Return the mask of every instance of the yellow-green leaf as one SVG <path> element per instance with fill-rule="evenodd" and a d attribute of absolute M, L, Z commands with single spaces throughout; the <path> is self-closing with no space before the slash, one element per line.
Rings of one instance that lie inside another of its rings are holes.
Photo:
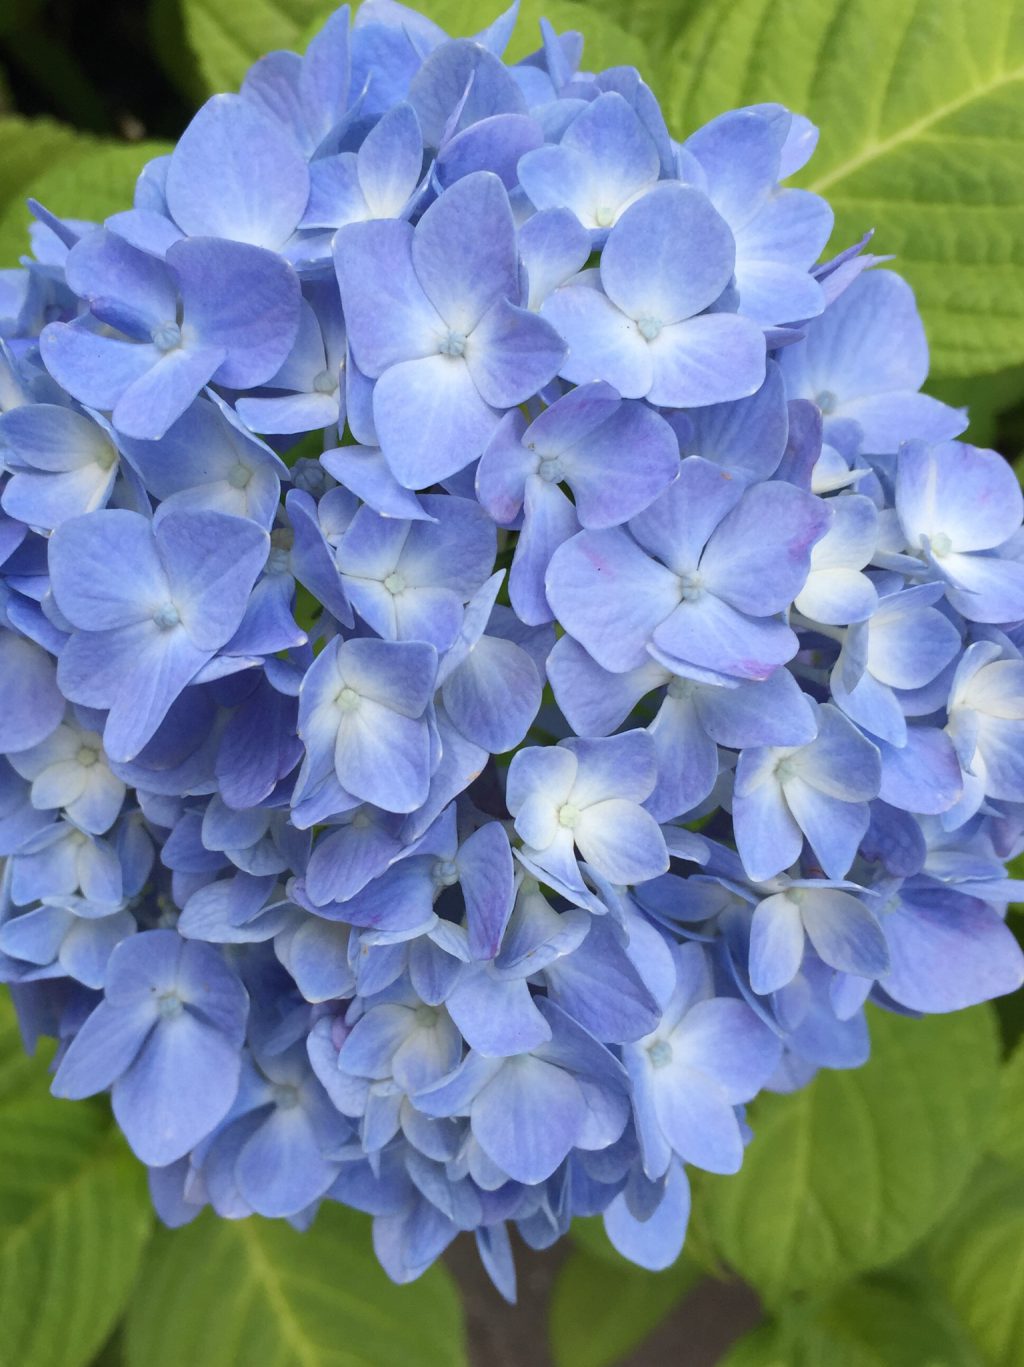
<path fill-rule="evenodd" d="M 962 1190 L 986 1140 L 998 1086 L 998 1046 L 991 1008 L 982 1007 L 954 1014 L 913 1020 L 871 1011 L 872 1060 L 860 1070 L 820 1072 L 811 1085 L 792 1095 L 762 1097 L 749 1108 L 754 1134 L 739 1175 L 701 1180 L 695 1190 L 695 1204 L 704 1201 L 710 1232 L 721 1254 L 773 1305 L 790 1293 L 828 1286 L 899 1258 L 938 1222 Z"/>
<path fill-rule="evenodd" d="M 931 1246 L 931 1266 L 938 1283 L 982 1350 L 987 1367 L 1024 1367 L 1024 1174 L 1019 1169 L 995 1163 L 980 1176 L 971 1193 L 937 1234 Z"/>
<path fill-rule="evenodd" d="M 390 1282 L 373 1257 L 367 1218 L 331 1203 L 321 1210 L 311 1229 L 301 1234 L 285 1223 L 252 1218 L 241 1221 L 219 1220 L 209 1212 L 184 1230 L 160 1231 L 153 1244 L 125 1323 L 126 1367 L 412 1367 L 464 1367 L 466 1360 L 458 1295 L 443 1268 L 435 1267 L 412 1285 L 400 1287 Z"/>
<path fill-rule="evenodd" d="M 59 1101 L 47 1095 L 41 1062 L 35 1061 L 19 1075 L 9 1065 L 2 1068 L 4 1096 L 0 1108 L 0 1367 L 84 1367 L 107 1339 L 125 1307 L 153 1221 L 143 1171 L 114 1130 L 103 1104 Z M 19 1045 L 7 996 L 0 1000 L 0 1060 L 8 1059 Z"/>
<path fill-rule="evenodd" d="M 329 16 L 338 6 L 329 0 L 222 0 L 181 0 L 186 35 L 209 94 L 237 89 L 250 66 L 263 55 L 277 49 L 296 49 L 306 33 L 315 22 Z"/>
<path fill-rule="evenodd" d="M 42 148 L 25 171 L 16 190 L 0 204 L 0 265 L 13 265 L 29 248 L 28 231 L 31 215 L 24 201 L 33 196 L 58 216 L 97 221 L 131 206 L 135 182 L 144 165 L 153 158 L 171 150 L 168 145 L 156 142 L 124 143 L 76 137 L 72 135 L 69 141 L 60 141 L 51 155 Z M 0 120 L 0 139 L 3 134 Z"/>
<path fill-rule="evenodd" d="M 780 1321 L 760 1328 L 740 1341 L 728 1354 L 719 1367 L 969 1367 L 983 1367 L 982 1361 L 956 1318 L 928 1287 L 886 1282 L 854 1283 L 822 1301 L 788 1306 Z"/>
<path fill-rule="evenodd" d="M 992 1150 L 1024 1172 L 1024 1040 L 1021 1040 L 1003 1066 L 1000 1085 L 1000 1092 L 993 1137 Z"/>

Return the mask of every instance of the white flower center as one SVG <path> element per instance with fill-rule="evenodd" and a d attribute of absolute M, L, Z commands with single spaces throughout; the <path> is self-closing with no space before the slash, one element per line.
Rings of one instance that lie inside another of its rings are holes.
<path fill-rule="evenodd" d="M 183 1009 L 183 1004 L 176 992 L 171 991 L 160 995 L 157 1002 L 157 1006 L 160 1016 L 164 1019 L 172 1019 L 180 1015 Z"/>
<path fill-rule="evenodd" d="M 337 706 L 343 711 L 348 712 L 353 711 L 358 708 L 360 701 L 360 696 L 356 691 L 349 687 L 344 687 L 337 695 L 335 701 Z"/>
<path fill-rule="evenodd" d="M 94 463 L 103 471 L 109 471 L 114 465 L 117 460 L 117 453 L 113 445 L 108 442 L 104 442 L 101 447 L 97 450 Z"/>
<path fill-rule="evenodd" d="M 933 554 L 939 558 L 943 558 L 951 553 L 953 546 L 951 539 L 946 533 L 940 532 L 931 537 L 930 542 L 930 546 Z"/>
<path fill-rule="evenodd" d="M 156 625 L 163 630 L 168 630 L 180 624 L 181 619 L 178 610 L 172 602 L 168 601 L 158 608 L 153 615 L 153 620 Z"/>
<path fill-rule="evenodd" d="M 440 343 L 438 349 L 441 354 L 453 358 L 458 358 L 464 356 L 467 342 L 466 334 L 451 329 Z"/>
<path fill-rule="evenodd" d="M 459 879 L 458 870 L 454 862 L 449 860 L 437 860 L 432 869 L 432 880 L 436 886 L 440 888 L 453 886 Z"/>
<path fill-rule="evenodd" d="M 701 577 L 695 572 L 679 575 L 679 588 L 681 600 L 685 602 L 697 600 L 704 592 Z"/>
<path fill-rule="evenodd" d="M 181 346 L 181 330 L 176 322 L 164 322 L 152 330 L 151 337 L 153 344 L 161 351 L 167 353 Z"/>

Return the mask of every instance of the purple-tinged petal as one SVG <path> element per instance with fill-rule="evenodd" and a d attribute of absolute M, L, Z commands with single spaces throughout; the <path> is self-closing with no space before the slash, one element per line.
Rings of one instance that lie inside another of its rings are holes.
<path fill-rule="evenodd" d="M 617 673 L 637 667 L 645 661 L 645 644 L 657 627 L 673 612 L 679 601 L 678 578 L 648 557 L 624 529 L 581 532 L 556 550 L 546 576 L 546 593 L 557 618 L 603 667 Z"/>
<path fill-rule="evenodd" d="M 735 508 L 729 512 L 712 535 L 700 563 L 700 578 L 710 591 L 736 609 L 763 617 L 788 607 L 807 578 L 812 547 L 828 528 L 832 514 L 824 501 L 782 482 L 772 482 L 749 489 Z"/>

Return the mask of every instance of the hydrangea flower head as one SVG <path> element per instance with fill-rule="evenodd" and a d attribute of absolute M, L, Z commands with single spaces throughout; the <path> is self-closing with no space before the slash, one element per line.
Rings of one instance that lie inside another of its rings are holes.
<path fill-rule="evenodd" d="M 515 11 L 460 41 L 393 0 L 333 16 L 303 56 L 275 52 L 198 112 L 173 153 L 142 172 L 133 204 L 99 225 L 40 215 L 39 257 L 4 278 L 0 318 L 0 980 L 15 984 L 27 1035 L 44 1025 L 61 1039 L 53 1090 L 69 1098 L 106 1091 L 166 1221 L 258 1214 L 307 1226 L 321 1201 L 343 1201 L 374 1216 L 376 1254 L 395 1280 L 414 1278 L 469 1230 L 502 1294 L 515 1295 L 509 1229 L 545 1248 L 580 1214 L 602 1213 L 613 1244 L 642 1267 L 666 1267 L 683 1247 L 693 1168 L 735 1173 L 750 1142 L 746 1103 L 869 1055 L 865 1003 L 915 1013 L 952 1011 L 1020 988 L 1024 959 L 1006 924 L 1008 860 L 1024 850 L 1024 504 L 1003 458 L 959 442 L 966 416 L 922 393 L 928 350 L 910 287 L 855 246 L 820 265 L 833 220 L 824 200 L 785 182 L 813 153 L 816 129 L 776 104 L 731 111 L 675 141 L 639 72 L 590 72 L 546 23 L 535 54 L 504 63 Z"/>

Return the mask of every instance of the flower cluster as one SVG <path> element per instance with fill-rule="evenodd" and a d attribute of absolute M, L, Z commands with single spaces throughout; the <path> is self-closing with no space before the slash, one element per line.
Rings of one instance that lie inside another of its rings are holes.
<path fill-rule="evenodd" d="M 682 1246 L 689 1202 L 686 1166 L 734 1173 L 747 1143 L 746 1102 L 868 1057 L 865 1001 L 908 1014 L 951 1011 L 1019 987 L 1023 958 L 1003 919 L 1015 889 L 1004 863 L 1024 847 L 1024 550 L 1021 491 L 1000 456 L 957 442 L 966 415 L 922 394 L 928 352 L 910 288 L 858 245 L 819 265 L 833 219 L 821 197 L 782 185 L 813 153 L 815 129 L 775 104 L 729 112 L 677 143 L 636 70 L 580 71 L 580 36 L 544 30 L 541 49 L 513 66 L 501 61 L 515 15 L 458 42 L 392 0 L 334 16 L 303 56 L 274 52 L 198 113 L 173 152 L 144 169 L 132 207 L 97 226 L 35 210 L 34 257 L 0 278 L 0 409 L 0 977 L 10 983 L 26 1034 L 58 1037 L 57 1096 L 105 1092 L 170 1224 L 201 1210 L 309 1221 L 324 1198 L 372 1213 L 378 1258 L 396 1280 L 417 1277 L 460 1231 L 472 1231 L 498 1288 L 514 1294 L 509 1225 L 535 1248 L 553 1243 L 574 1216 L 601 1214 L 614 1245 L 647 1268 L 668 1265 Z"/>

